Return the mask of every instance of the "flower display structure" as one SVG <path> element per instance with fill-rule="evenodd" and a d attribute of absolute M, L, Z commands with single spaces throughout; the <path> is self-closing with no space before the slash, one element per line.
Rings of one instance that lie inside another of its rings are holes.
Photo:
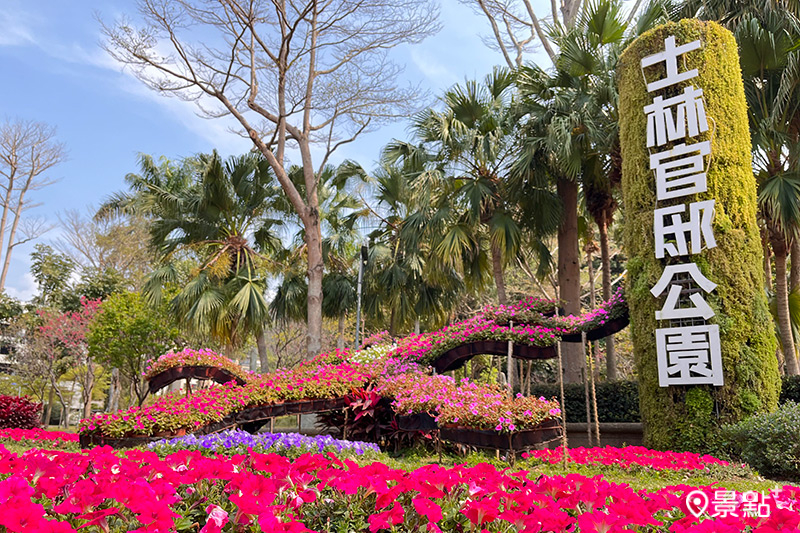
<path fill-rule="evenodd" d="M 523 396 L 509 397 L 508 388 L 494 384 L 480 384 L 465 378 L 459 381 L 445 375 L 427 375 L 407 373 L 382 380 L 378 392 L 394 398 L 392 405 L 398 414 L 430 413 L 441 426 L 445 424 L 476 429 L 493 430 L 502 433 L 509 433 L 520 430 L 535 428 L 547 420 L 558 418 L 561 413 L 559 404 L 554 400 Z"/>
<path fill-rule="evenodd" d="M 539 325 L 556 330 L 562 334 L 574 334 L 584 332 L 588 332 L 601 327 L 610 321 L 628 316 L 628 307 L 623 288 L 619 286 L 609 300 L 603 302 L 595 308 L 579 315 L 555 316 L 548 316 L 534 310 L 506 310 L 493 314 L 494 320 L 497 324 L 508 324 L 509 322 Z"/>
<path fill-rule="evenodd" d="M 176 392 L 156 398 L 141 407 L 133 407 L 118 413 L 99 413 L 90 418 L 81 421 L 79 429 L 82 434 L 96 434 L 115 438 L 138 435 L 150 436 L 162 432 L 173 432 L 183 429 L 192 432 L 209 424 L 221 421 L 227 416 L 246 408 L 270 404 L 311 399 L 326 399 L 343 397 L 353 390 L 365 387 L 373 379 L 356 365 L 343 362 L 336 365 L 321 363 L 316 365 L 306 364 L 293 369 L 282 369 L 253 379 L 242 387 L 231 383 L 198 391 L 190 397 Z"/>
<path fill-rule="evenodd" d="M 410 335 L 398 341 L 397 347 L 389 354 L 393 357 L 429 365 L 446 352 L 461 345 L 484 340 L 510 341 L 520 344 L 531 346 L 547 347 L 555 345 L 563 331 L 557 328 L 541 325 L 516 324 L 512 327 L 498 324 L 493 320 L 480 314 L 471 318 L 428 333 Z"/>
<path fill-rule="evenodd" d="M 248 381 L 242 386 L 215 386 L 198 392 L 190 398 L 175 394 L 158 397 L 141 407 L 134 407 L 120 413 L 94 415 L 91 419 L 81 421 L 80 432 L 114 438 L 149 436 L 164 432 L 195 431 L 221 421 L 240 410 L 280 403 L 319 399 L 338 399 L 371 386 L 381 386 L 394 401 L 398 412 L 430 412 L 443 424 L 505 433 L 530 429 L 559 415 L 559 404 L 538 398 L 508 398 L 508 391 L 467 382 L 445 386 L 430 376 L 429 365 L 446 352 L 459 346 L 480 341 L 509 341 L 527 346 L 550 347 L 563 335 L 580 328 L 596 327 L 625 314 L 627 307 L 622 292 L 618 291 L 612 298 L 593 311 L 577 317 L 546 317 L 542 313 L 555 308 L 556 302 L 529 298 L 511 306 L 489 307 L 476 316 L 429 333 L 408 336 L 397 341 L 397 345 L 373 344 L 363 350 L 338 350 L 321 354 L 291 369 L 281 369 L 262 376 L 246 373 L 230 360 L 210 350 L 186 350 L 162 355 L 147 368 L 147 377 L 176 366 L 213 365 L 245 377 Z M 428 400 L 421 400 L 436 385 L 438 392 L 453 395 L 450 400 L 441 399 L 433 410 L 423 407 Z M 541 323 L 500 324 L 504 313 L 529 317 Z M 391 388 L 392 379 L 409 386 L 403 393 Z M 388 335 L 381 331 L 370 342 L 388 341 Z"/>
<path fill-rule="evenodd" d="M 162 458 L 152 451 L 132 450 L 122 456 L 105 447 L 79 453 L 31 450 L 20 456 L 0 448 L 0 526 L 9 532 L 120 532 L 173 531 L 189 520 L 203 533 L 242 530 L 283 532 L 332 531 L 433 531 L 576 531 L 585 532 L 648 531 L 652 533 L 796 531 L 800 526 L 800 488 L 788 485 L 764 496 L 767 516 L 747 516 L 742 494 L 731 491 L 730 512 L 723 516 L 697 518 L 687 511 L 686 494 L 697 489 L 712 499 L 719 486 L 696 487 L 681 484 L 652 491 L 636 491 L 626 485 L 578 475 L 528 477 L 526 473 L 499 469 L 484 463 L 473 466 L 459 465 L 449 468 L 431 464 L 408 471 L 377 462 L 361 465 L 351 459 L 341 460 L 332 455 L 306 454 L 290 459 L 274 453 L 207 457 L 196 451 L 180 451 Z"/>
<path fill-rule="evenodd" d="M 363 455 L 368 452 L 379 453 L 380 449 L 375 444 L 356 441 L 340 440 L 328 435 L 307 436 L 296 433 L 262 433 L 253 435 L 245 431 L 235 429 L 203 436 L 189 435 L 157 441 L 148 444 L 148 449 L 164 454 L 175 452 L 181 450 L 198 450 L 202 452 L 241 453 L 275 453 L 294 456 L 304 453 L 320 453 L 329 452 L 341 454 Z"/>
<path fill-rule="evenodd" d="M 186 348 L 177 352 L 170 351 L 162 355 L 147 365 L 143 373 L 144 378 L 148 380 L 165 371 L 172 368 L 194 366 L 218 368 L 223 369 L 246 382 L 258 375 L 245 370 L 238 364 L 226 357 L 208 349 L 197 349 Z"/>

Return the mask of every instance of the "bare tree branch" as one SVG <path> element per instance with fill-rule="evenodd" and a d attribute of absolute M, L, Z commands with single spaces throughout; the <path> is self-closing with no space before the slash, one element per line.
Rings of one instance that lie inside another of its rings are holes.
<path fill-rule="evenodd" d="M 66 159 L 65 147 L 55 139 L 55 128 L 42 123 L 18 120 L 7 121 L 0 126 L 0 207 L 2 211 L 0 218 L 0 252 L 7 241 L 0 278 L 0 292 L 4 289 L 13 249 L 20 243 L 15 238 L 23 218 L 23 212 L 34 206 L 27 196 L 29 192 L 37 190 L 52 184 L 56 181 L 45 174 L 53 167 Z M 25 235 L 24 243 L 37 237 Z"/>

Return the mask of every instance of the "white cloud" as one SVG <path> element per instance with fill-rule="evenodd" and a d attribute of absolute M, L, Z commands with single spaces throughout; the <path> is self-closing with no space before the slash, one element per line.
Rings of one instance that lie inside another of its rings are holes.
<path fill-rule="evenodd" d="M 33 276 L 30 272 L 25 272 L 23 276 L 6 285 L 5 290 L 8 295 L 23 301 L 29 301 L 38 291 L 38 286 Z"/>
<path fill-rule="evenodd" d="M 432 82 L 431 85 L 443 87 L 447 87 L 457 83 L 460 79 L 458 75 L 451 69 L 437 60 L 436 54 L 432 52 L 431 48 L 426 46 L 418 46 L 411 49 L 411 58 L 416 67 Z"/>
<path fill-rule="evenodd" d="M 33 22 L 32 17 L 13 4 L 7 5 L 0 9 L 0 46 L 20 46 L 36 44 L 33 34 L 32 28 Z"/>

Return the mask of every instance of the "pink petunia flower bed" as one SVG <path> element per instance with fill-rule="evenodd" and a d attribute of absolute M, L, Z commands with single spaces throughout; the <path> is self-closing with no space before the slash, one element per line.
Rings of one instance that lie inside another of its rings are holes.
<path fill-rule="evenodd" d="M 608 482 L 600 476 L 530 476 L 524 471 L 500 470 L 488 464 L 447 466 L 429 465 L 407 471 L 378 462 L 363 464 L 329 455 L 307 454 L 291 460 L 273 453 L 206 457 L 195 451 L 183 451 L 161 458 L 153 452 L 134 450 L 120 455 L 105 447 L 79 453 L 32 450 L 18 456 L 0 447 L 0 527 L 9 532 L 60 533 L 80 531 L 108 533 L 190 531 L 213 533 L 240 531 L 300 532 L 314 531 L 425 532 L 473 531 L 502 532 L 620 533 L 624 531 L 689 533 L 790 532 L 800 529 L 800 488 L 787 485 L 763 496 L 761 516 L 750 514 L 743 494 L 729 490 L 724 513 L 693 515 L 687 506 L 687 494 L 694 491 L 712 500 L 722 488 L 718 486 L 696 487 L 681 484 L 654 491 L 636 491 L 626 485 Z"/>
<path fill-rule="evenodd" d="M 568 458 L 571 463 L 610 466 L 614 465 L 627 469 L 633 466 L 641 466 L 656 470 L 701 470 L 711 465 L 729 466 L 728 462 L 709 455 L 704 455 L 688 452 L 658 451 L 639 446 L 631 446 L 620 448 L 608 446 L 603 448 L 588 448 L 580 447 L 568 449 Z M 528 458 L 552 464 L 557 464 L 563 460 L 563 449 L 559 447 L 554 449 L 534 450 L 523 454 L 523 458 Z"/>

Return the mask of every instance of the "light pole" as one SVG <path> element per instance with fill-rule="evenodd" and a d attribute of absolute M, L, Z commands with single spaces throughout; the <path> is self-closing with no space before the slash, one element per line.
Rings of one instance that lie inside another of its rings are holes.
<path fill-rule="evenodd" d="M 367 263 L 368 257 L 368 248 L 367 241 L 363 241 L 360 251 L 360 256 L 357 287 L 357 307 L 356 328 L 354 348 L 356 351 L 359 347 L 359 338 L 361 322 L 361 310 L 362 290 L 364 269 Z"/>

